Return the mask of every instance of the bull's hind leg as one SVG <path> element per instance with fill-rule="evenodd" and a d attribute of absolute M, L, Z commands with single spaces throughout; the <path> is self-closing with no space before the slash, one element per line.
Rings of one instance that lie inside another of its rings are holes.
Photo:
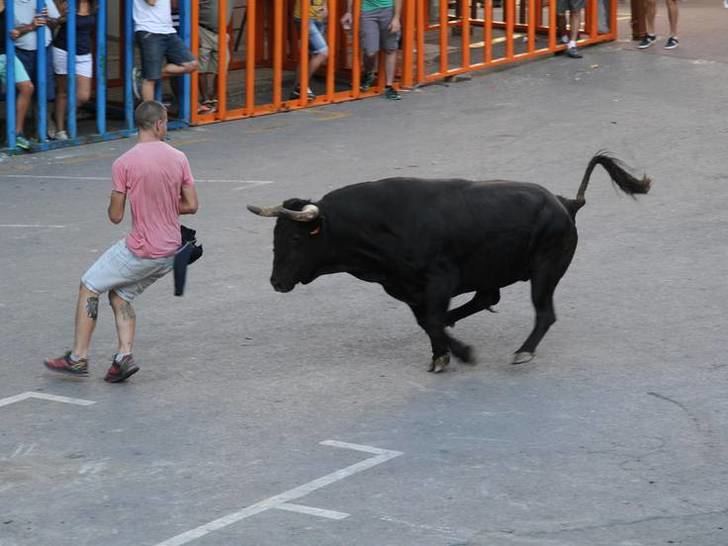
<path fill-rule="evenodd" d="M 447 317 L 447 325 L 453 327 L 457 321 L 461 320 L 484 309 L 494 312 L 491 307 L 499 302 L 500 298 L 500 289 L 493 289 L 495 290 L 485 292 L 481 291 L 476 292 L 472 299 L 466 303 L 448 312 Z"/>
<path fill-rule="evenodd" d="M 568 267 L 573 255 L 573 248 L 572 251 L 553 260 L 543 260 L 538 269 L 531 276 L 531 295 L 536 314 L 534 328 L 527 339 L 515 354 L 512 364 L 522 364 L 533 359 L 536 348 L 548 330 L 556 321 L 556 317 L 553 304 L 553 295 L 558 283 Z"/>

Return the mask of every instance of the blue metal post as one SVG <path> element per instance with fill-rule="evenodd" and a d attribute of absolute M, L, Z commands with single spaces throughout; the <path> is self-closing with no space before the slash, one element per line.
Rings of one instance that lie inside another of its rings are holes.
<path fill-rule="evenodd" d="M 36 49 L 37 87 L 35 91 L 37 98 L 37 120 L 38 138 L 41 143 L 47 141 L 47 87 L 48 83 L 47 78 L 47 60 L 45 40 L 45 33 L 49 30 L 44 26 L 39 26 L 36 31 Z M 45 0 L 37 0 L 36 6 L 38 13 L 46 7 Z"/>
<path fill-rule="evenodd" d="M 77 15 L 76 0 L 67 0 L 67 21 L 66 25 L 67 57 L 67 126 L 69 135 L 71 139 L 75 139 L 77 135 L 76 112 L 77 101 L 76 62 L 76 19 Z"/>
<path fill-rule="evenodd" d="M 106 43 L 107 21 L 107 0 L 99 0 L 97 16 L 96 50 L 96 116 L 97 132 L 102 135 L 106 133 L 106 102 L 107 80 L 107 64 Z"/>
<path fill-rule="evenodd" d="M 15 148 L 16 144 L 16 135 L 15 131 L 16 117 L 16 103 L 15 72 L 14 68 L 15 58 L 14 43 L 10 36 L 10 32 L 14 25 L 14 10 L 13 1 L 9 1 L 5 3 L 5 39 L 6 61 L 6 126 L 7 144 L 8 148 Z"/>
<path fill-rule="evenodd" d="M 191 114 L 190 110 L 191 106 L 191 78 L 190 74 L 183 74 L 183 90 L 182 97 L 177 97 L 180 102 L 179 107 L 179 118 L 187 124 L 191 122 Z M 182 39 L 189 50 L 191 47 L 191 0 L 183 0 L 180 7 L 180 22 L 182 33 Z"/>
<path fill-rule="evenodd" d="M 133 2 L 128 0 L 124 2 L 125 8 L 124 24 L 125 29 L 124 74 L 124 100 L 126 125 L 128 130 L 134 130 L 134 98 L 132 93 L 133 63 L 134 42 L 133 25 Z"/>

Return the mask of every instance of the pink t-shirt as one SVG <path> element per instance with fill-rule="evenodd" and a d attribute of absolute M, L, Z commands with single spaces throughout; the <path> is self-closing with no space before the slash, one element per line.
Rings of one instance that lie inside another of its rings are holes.
<path fill-rule="evenodd" d="M 140 142 L 113 162 L 112 171 L 113 190 L 126 194 L 132 216 L 132 229 L 126 239 L 127 248 L 137 256 L 143 258 L 157 258 L 172 255 L 177 251 L 181 243 L 179 208 L 182 187 L 195 185 L 188 161 L 185 154 L 163 142 Z"/>

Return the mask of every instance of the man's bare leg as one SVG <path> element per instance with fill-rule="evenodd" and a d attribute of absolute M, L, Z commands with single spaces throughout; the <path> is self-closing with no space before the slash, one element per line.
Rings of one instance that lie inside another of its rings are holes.
<path fill-rule="evenodd" d="M 95 328 L 98 316 L 98 307 L 99 295 L 88 289 L 85 285 L 81 284 L 79 289 L 79 293 L 76 310 L 74 344 L 72 354 L 74 358 L 87 359 L 92 335 Z"/>
<path fill-rule="evenodd" d="M 109 292 L 109 300 L 114 312 L 118 339 L 118 353 L 127 354 L 132 353 L 133 342 L 135 334 L 136 318 L 135 312 L 131 304 L 120 297 L 114 290 Z"/>
<path fill-rule="evenodd" d="M 678 27 L 678 7 L 677 0 L 666 0 L 667 7 L 670 31 L 670 36 L 676 37 L 678 34 L 677 25 Z"/>

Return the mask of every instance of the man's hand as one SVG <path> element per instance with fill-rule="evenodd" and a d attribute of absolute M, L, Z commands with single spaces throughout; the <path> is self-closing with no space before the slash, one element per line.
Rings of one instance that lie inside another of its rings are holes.
<path fill-rule="evenodd" d="M 156 4 L 156 0 L 145 0 L 146 3 L 150 6 L 155 6 Z"/>
<path fill-rule="evenodd" d="M 46 25 L 48 21 L 48 12 L 47 8 L 43 8 L 43 10 L 36 14 L 31 24 L 35 28 Z"/>
<path fill-rule="evenodd" d="M 347 12 L 342 16 L 340 20 L 342 27 L 346 30 L 350 30 L 352 27 L 352 16 L 351 12 Z"/>
<path fill-rule="evenodd" d="M 392 33 L 399 33 L 401 29 L 401 25 L 399 17 L 395 16 L 396 17 L 393 17 L 389 25 L 388 26 L 388 30 Z"/>
<path fill-rule="evenodd" d="M 19 28 L 15 28 L 10 31 L 10 36 L 12 40 L 17 40 L 22 34 L 21 30 L 17 29 Z"/>

